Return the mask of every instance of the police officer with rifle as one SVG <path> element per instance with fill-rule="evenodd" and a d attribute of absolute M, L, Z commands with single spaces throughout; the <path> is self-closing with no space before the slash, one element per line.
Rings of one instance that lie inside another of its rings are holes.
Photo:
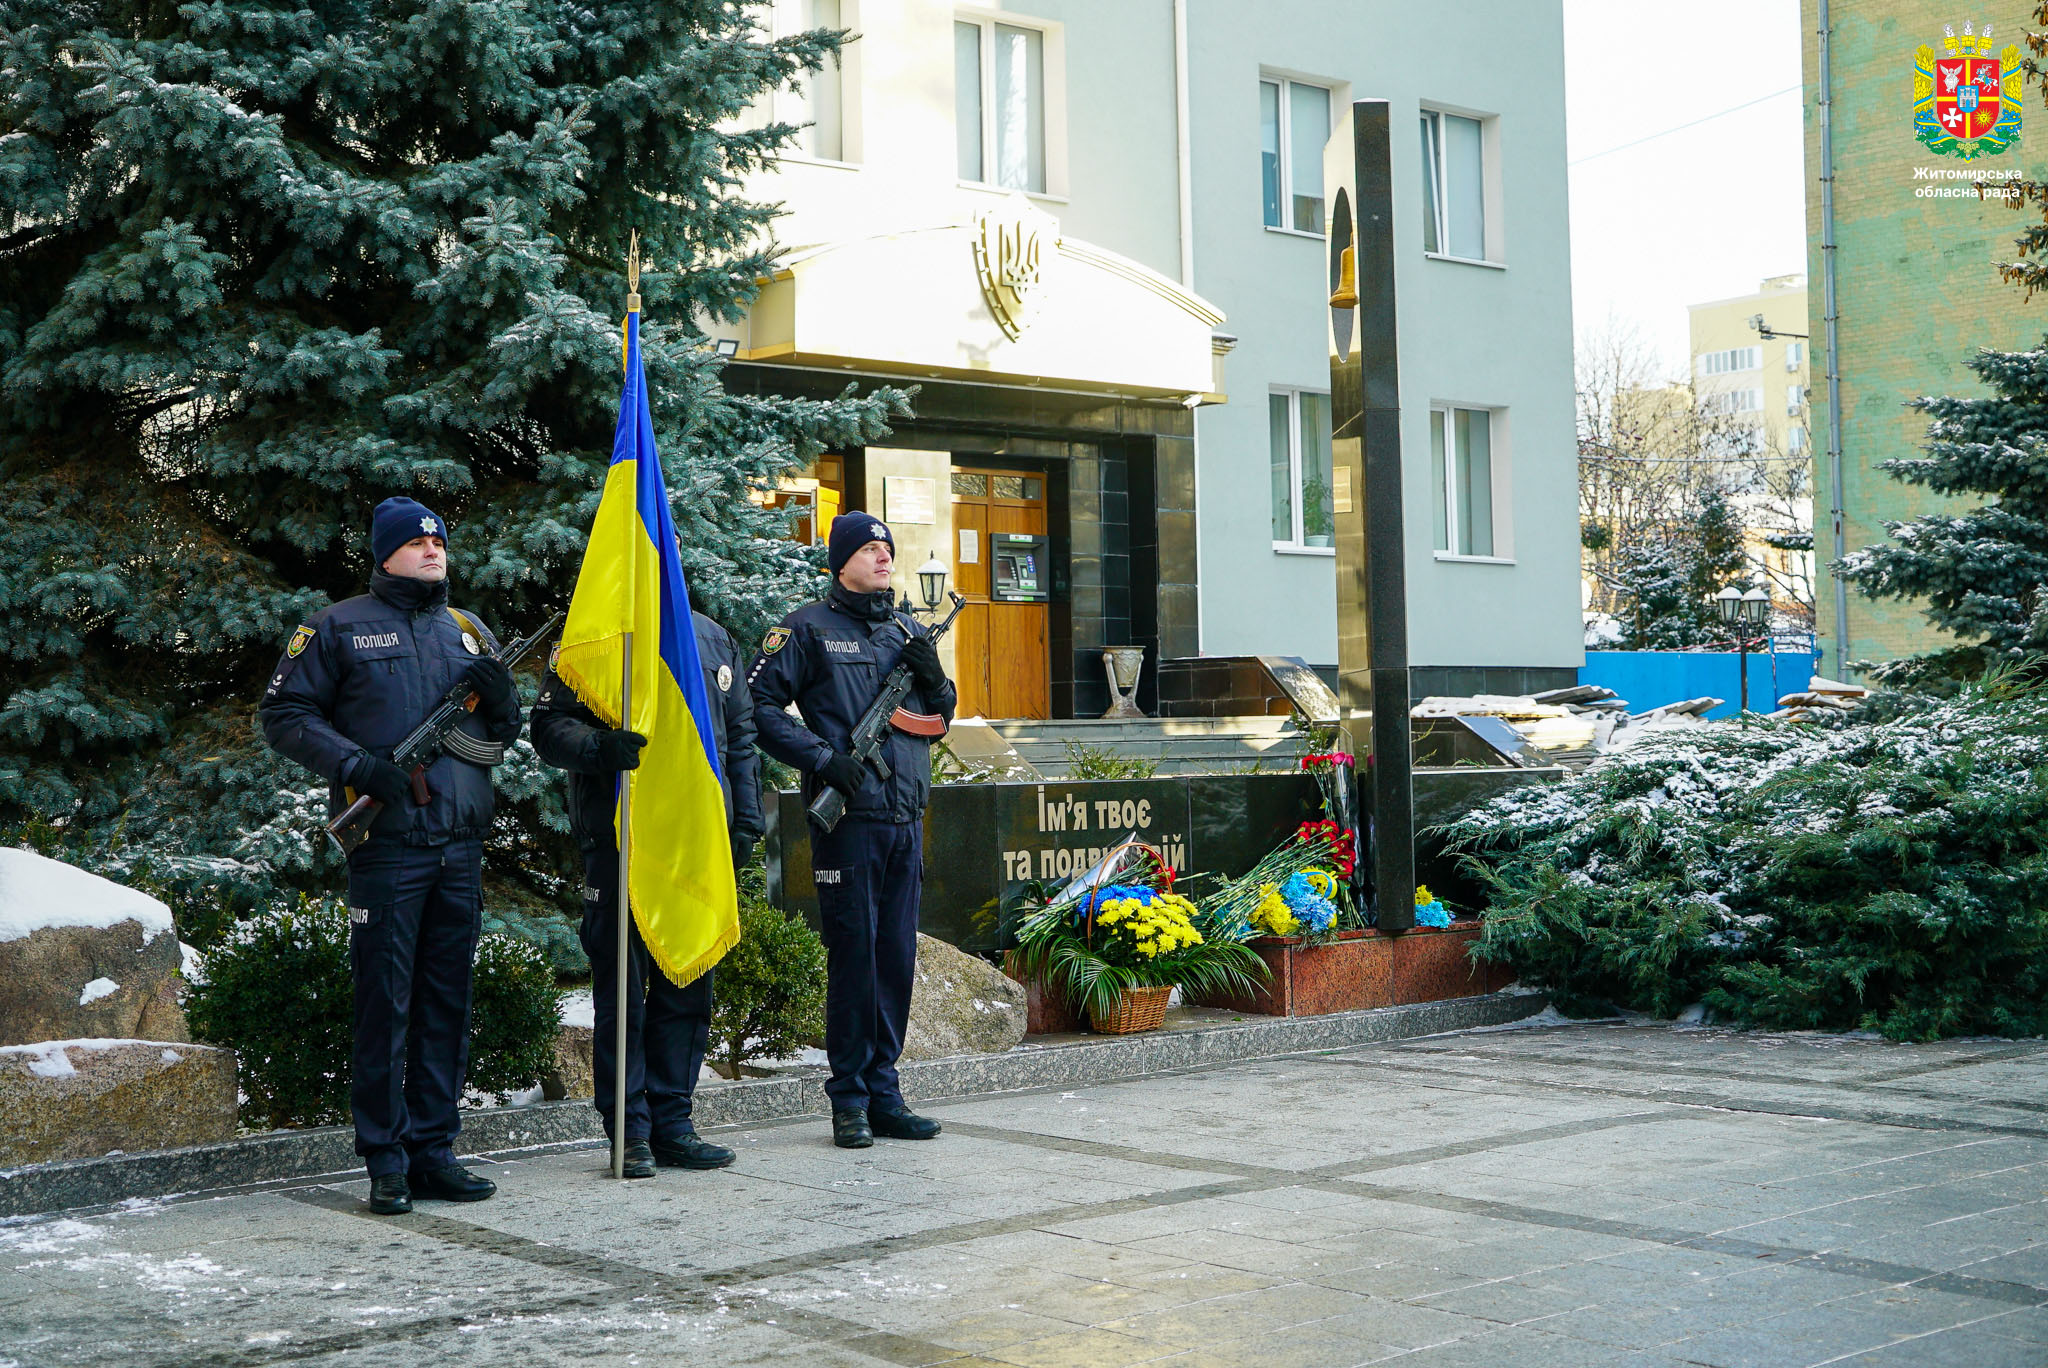
<path fill-rule="evenodd" d="M 939 1123 L 910 1112 L 901 1096 L 896 1069 L 910 1006 L 923 869 L 922 818 L 930 790 L 930 744 L 947 730 L 957 697 L 939 659 L 933 634 L 896 609 L 892 591 L 894 543 L 887 525 L 863 512 L 850 512 L 833 519 L 827 551 L 833 582 L 824 600 L 798 609 L 769 631 L 749 672 L 761 744 L 768 753 L 801 771 L 811 815 L 812 861 L 828 958 L 826 1038 L 835 1145 L 847 1148 L 871 1146 L 874 1136 L 926 1140 L 939 1134 Z M 785 711 L 794 702 L 801 720 Z"/>
<path fill-rule="evenodd" d="M 373 513 L 371 592 L 331 605 L 296 629 L 266 691 L 259 715 L 269 745 L 329 780 L 331 810 L 354 817 L 334 823 L 334 836 L 347 850 L 354 1012 L 351 1096 L 357 1147 L 371 1178 L 371 1209 L 380 1215 L 408 1212 L 414 1196 L 473 1202 L 491 1196 L 496 1186 L 456 1162 L 454 1148 L 465 1075 L 473 963 L 482 910 L 482 842 L 494 815 L 490 769 L 520 732 L 522 715 L 510 668 L 484 624 L 448 605 L 446 523 L 429 509 L 402 496 L 383 501 Z M 394 762 L 393 754 L 446 697 L 458 691 L 466 703 L 448 735 L 419 749 L 414 771 Z"/>

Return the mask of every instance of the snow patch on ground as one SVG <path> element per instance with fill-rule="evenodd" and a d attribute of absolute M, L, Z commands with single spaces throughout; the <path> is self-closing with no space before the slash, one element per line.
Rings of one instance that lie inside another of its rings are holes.
<path fill-rule="evenodd" d="M 159 899 L 25 849 L 0 849 L 0 941 L 23 939 L 39 929 L 62 927 L 109 928 L 129 919 L 141 923 L 146 941 L 173 931 L 171 912 Z"/>
<path fill-rule="evenodd" d="M 594 1029 L 594 1000 L 591 988 L 581 988 L 569 991 L 563 996 L 561 1005 L 563 1027 L 580 1027 Z"/>
<path fill-rule="evenodd" d="M 1607 1020 L 1612 1018 L 1573 1018 L 1560 1013 L 1554 1006 L 1546 1005 L 1540 1012 L 1506 1023 L 1472 1028 L 1455 1034 L 1469 1034 L 1488 1033 L 1529 1029 L 1585 1025 L 1592 1021 Z"/>
<path fill-rule="evenodd" d="M 102 976 L 92 980 L 85 985 L 78 1000 L 79 1005 L 84 1006 L 119 990 L 120 984 L 109 978 Z"/>

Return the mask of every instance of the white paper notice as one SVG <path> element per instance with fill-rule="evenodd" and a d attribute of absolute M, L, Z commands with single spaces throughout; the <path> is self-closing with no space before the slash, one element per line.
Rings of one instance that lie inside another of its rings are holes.
<path fill-rule="evenodd" d="M 978 530 L 964 528 L 957 531 L 958 543 L 957 564 L 979 564 Z"/>

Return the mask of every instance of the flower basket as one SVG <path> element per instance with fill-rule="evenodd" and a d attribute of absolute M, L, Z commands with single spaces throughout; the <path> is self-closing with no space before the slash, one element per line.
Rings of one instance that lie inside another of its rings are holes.
<path fill-rule="evenodd" d="M 1092 1030 L 1104 1034 L 1128 1034 L 1145 1032 L 1159 1028 L 1163 1023 L 1166 1010 L 1173 989 L 1171 985 L 1148 987 L 1129 987 L 1122 989 L 1112 1011 L 1091 1015 Z"/>
<path fill-rule="evenodd" d="M 1163 1021 L 1166 1002 L 1176 984 L 1186 992 L 1249 993 L 1264 974 L 1264 964 L 1236 937 L 1201 919 L 1194 903 L 1172 890 L 1175 872 L 1156 851 L 1132 838 L 1111 849 L 1095 867 L 1049 895 L 1033 894 L 1036 906 L 1024 912 L 1017 924 L 1017 946 L 1010 958 L 1010 973 L 1024 982 L 1038 981 L 1045 993 L 1105 1033 L 1122 1034 L 1156 1029 Z"/>

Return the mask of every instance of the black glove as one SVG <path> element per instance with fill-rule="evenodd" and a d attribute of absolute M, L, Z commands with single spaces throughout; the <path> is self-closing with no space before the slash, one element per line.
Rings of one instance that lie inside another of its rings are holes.
<path fill-rule="evenodd" d="M 908 667 L 917 686 L 923 692 L 929 694 L 942 689 L 946 682 L 946 676 L 935 645 L 927 637 L 910 637 L 900 652 L 900 661 Z"/>
<path fill-rule="evenodd" d="M 833 787 L 849 798 L 857 794 L 862 786 L 868 772 L 867 768 L 847 755 L 833 754 L 816 772 Z"/>
<path fill-rule="evenodd" d="M 736 871 L 743 869 L 751 862 L 756 843 L 753 837 L 737 833 L 731 835 L 731 844 L 734 867 Z"/>
<path fill-rule="evenodd" d="M 482 657 L 471 664 L 464 677 L 464 681 L 479 697 L 481 710 L 491 714 L 502 715 L 516 707 L 516 693 L 512 673 L 498 658 Z"/>
<path fill-rule="evenodd" d="M 597 762 L 601 770 L 608 772 L 637 769 L 640 764 L 640 750 L 648 743 L 645 736 L 629 730 L 606 730 L 596 734 Z"/>
<path fill-rule="evenodd" d="M 391 761 L 366 753 L 355 762 L 347 785 L 362 794 L 366 794 L 387 807 L 400 807 L 411 795 L 411 781 L 407 772 Z"/>

